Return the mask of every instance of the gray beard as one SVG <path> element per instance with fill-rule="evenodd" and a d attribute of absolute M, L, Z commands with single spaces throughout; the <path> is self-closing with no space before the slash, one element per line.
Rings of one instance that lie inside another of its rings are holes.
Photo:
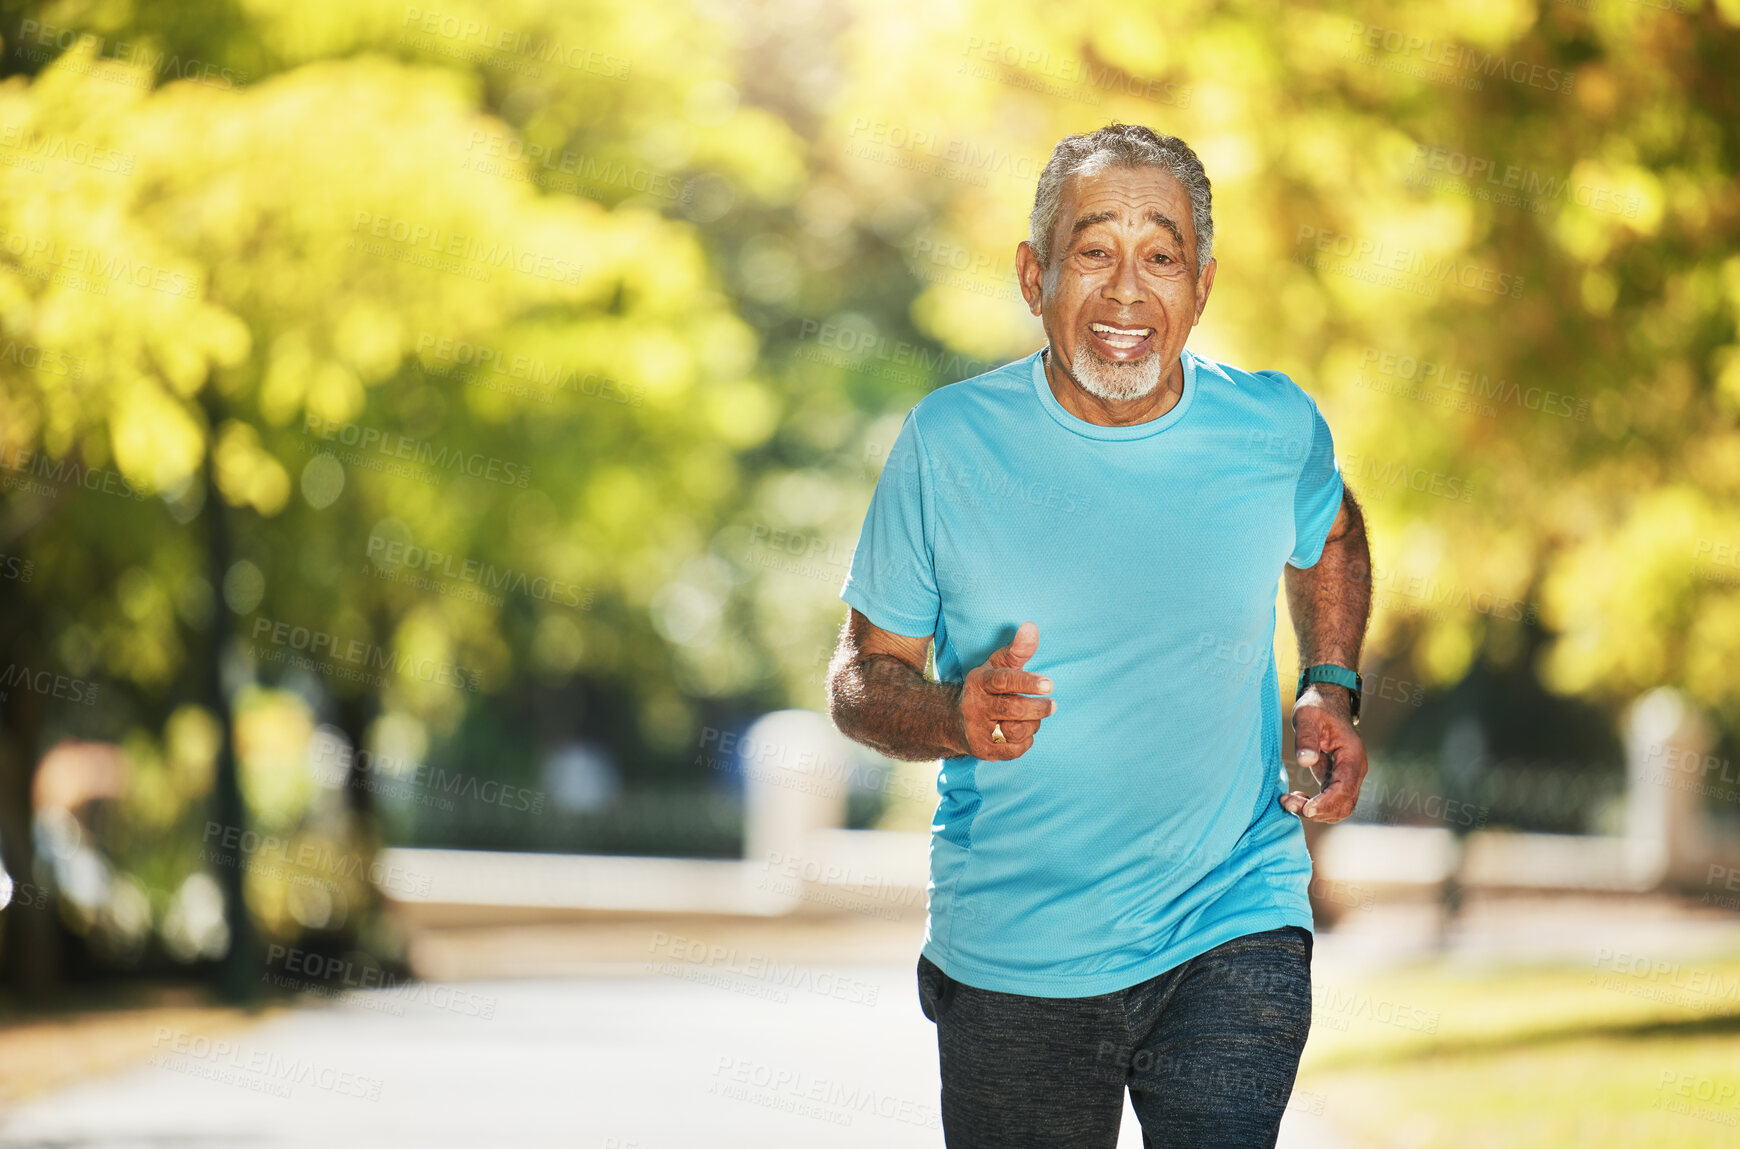
<path fill-rule="evenodd" d="M 1079 347 L 1073 363 L 1066 364 L 1072 377 L 1088 392 L 1104 400 L 1125 401 L 1145 397 L 1157 388 L 1163 375 L 1159 352 L 1152 352 L 1135 361 L 1115 362 L 1106 359 L 1085 343 Z"/>

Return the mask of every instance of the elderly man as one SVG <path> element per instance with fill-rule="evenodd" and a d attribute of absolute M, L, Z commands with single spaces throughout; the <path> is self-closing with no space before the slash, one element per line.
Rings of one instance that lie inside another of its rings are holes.
<path fill-rule="evenodd" d="M 846 735 L 901 760 L 942 759 L 932 837 L 927 935 L 917 971 L 922 1009 L 938 1026 L 944 1131 L 950 1147 L 1114 1146 L 1127 1087 L 1149 1146 L 1273 1146 L 1311 1020 L 1309 862 L 1300 818 L 1334 823 L 1352 813 L 1367 765 L 1357 730 L 1358 660 L 1369 609 L 1368 552 L 1360 509 L 1342 484 L 1328 428 L 1311 397 L 1278 371 L 1246 372 L 1184 348 L 1214 286 L 1210 181 L 1184 141 L 1119 123 L 1060 142 L 1039 180 L 1029 237 L 1016 252 L 1023 295 L 1044 326 L 1048 346 L 1001 369 L 933 391 L 909 413 L 878 482 L 841 597 L 851 606 L 830 671 L 831 715 Z M 1283 571 L 1303 668 L 1292 713 L 1297 761 L 1318 776 L 1321 793 L 1287 792 L 1274 647 L 1276 585 Z M 927 648 L 934 639 L 937 682 L 926 676 Z"/>

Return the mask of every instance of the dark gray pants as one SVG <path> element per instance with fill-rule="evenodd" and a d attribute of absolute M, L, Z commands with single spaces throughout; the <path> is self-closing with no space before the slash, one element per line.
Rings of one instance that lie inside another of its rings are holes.
<path fill-rule="evenodd" d="M 987 991 L 956 982 L 925 957 L 918 960 L 920 1006 L 938 1028 L 943 1128 L 948 1149 L 1114 1149 L 1127 1086 L 1148 1149 L 1253 1149 L 1274 1146 L 1311 1020 L 1311 932 L 1292 926 L 1236 938 L 1145 982 L 1116 992 L 1084 998 L 1046 998 Z"/>

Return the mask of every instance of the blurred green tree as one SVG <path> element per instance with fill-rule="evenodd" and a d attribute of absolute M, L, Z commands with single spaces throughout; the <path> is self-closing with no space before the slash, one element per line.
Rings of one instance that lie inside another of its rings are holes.
<path fill-rule="evenodd" d="M 846 566 L 881 455 L 916 398 L 1039 345 L 1012 273 L 1038 173 L 1058 137 L 1115 120 L 1144 122 L 1196 145 L 1215 181 L 1219 283 L 1194 347 L 1244 364 L 1284 369 L 1320 399 L 1374 526 L 1374 663 L 1439 692 L 1478 672 L 1526 676 L 1613 713 L 1650 685 L 1677 684 L 1735 725 L 1740 373 L 1735 4 L 1510 3 L 1436 11 L 1357 3 L 1330 12 L 1259 2 L 1136 10 L 1126 5 L 697 3 L 680 12 L 618 4 L 58 3 L 0 7 L 7 79 L 0 101 L 0 438 L 8 487 L 2 559 L 32 564 L 0 613 L 9 663 L 115 685 L 89 710 L 24 689 L 6 695 L 0 837 L 9 871 L 30 882 L 29 775 L 38 754 L 66 731 L 125 741 L 137 766 L 133 841 L 159 920 L 196 867 L 207 780 L 237 776 L 259 826 L 370 848 L 369 781 L 351 758 L 342 815 L 253 729 L 411 758 L 455 745 L 492 775 L 528 769 L 536 747 L 583 726 L 621 739 L 641 780 L 681 778 L 704 726 L 779 704 L 818 705 Z M 269 931 L 299 928 L 285 889 L 258 889 Z"/>

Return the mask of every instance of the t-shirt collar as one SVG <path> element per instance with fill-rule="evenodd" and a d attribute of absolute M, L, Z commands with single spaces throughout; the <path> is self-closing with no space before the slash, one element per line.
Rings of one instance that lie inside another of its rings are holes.
<path fill-rule="evenodd" d="M 1172 408 L 1159 418 L 1124 426 L 1106 426 L 1086 421 L 1071 413 L 1060 404 L 1051 389 L 1046 375 L 1043 358 L 1045 347 L 1031 355 L 1031 373 L 1037 398 L 1053 420 L 1066 429 L 1085 437 L 1104 440 L 1129 440 L 1146 438 L 1165 430 L 1180 420 L 1192 402 L 1197 389 L 1196 359 L 1187 347 L 1179 355 L 1183 370 L 1182 393 Z"/>

